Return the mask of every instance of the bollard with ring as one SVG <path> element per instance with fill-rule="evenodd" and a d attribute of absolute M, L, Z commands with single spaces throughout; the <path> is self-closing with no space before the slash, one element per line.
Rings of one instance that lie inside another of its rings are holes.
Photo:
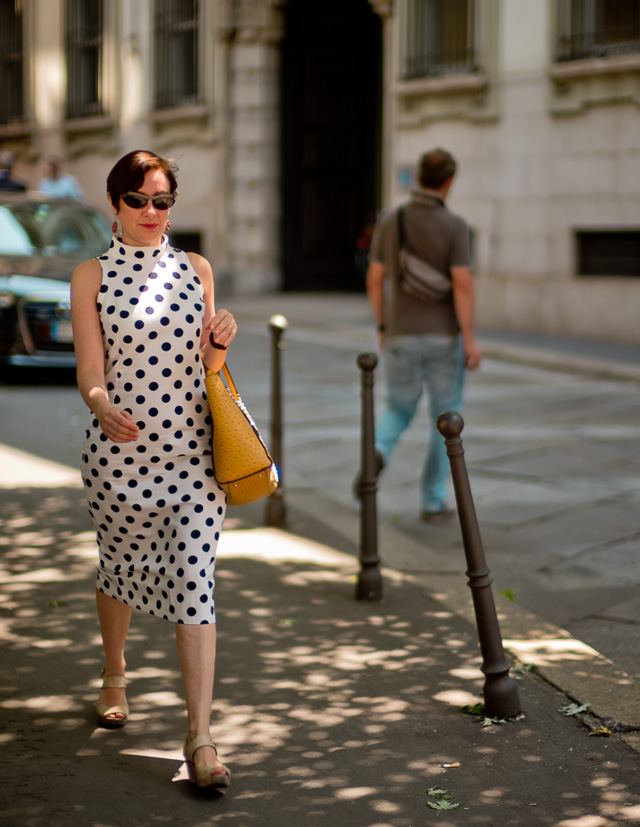
<path fill-rule="evenodd" d="M 464 457 L 461 435 L 464 425 L 463 419 L 458 412 L 448 411 L 439 416 L 437 422 L 438 431 L 445 439 L 446 450 L 449 458 L 467 566 L 468 584 L 472 593 L 478 635 L 483 661 L 481 669 L 486 678 L 483 689 L 486 717 L 503 719 L 515 717 L 522 712 L 516 683 L 509 673 L 510 665 L 505 656 L 498 619 L 491 589 L 492 580 L 486 563 Z"/>
<path fill-rule="evenodd" d="M 374 353 L 364 353 L 359 356 L 357 361 L 362 373 L 362 417 L 361 476 L 359 484 L 360 510 L 360 550 L 359 559 L 361 567 L 356 586 L 356 600 L 380 601 L 382 597 L 382 580 L 379 567 L 380 561 L 377 551 L 377 509 L 376 502 L 377 482 L 375 468 L 375 451 L 373 387 L 374 383 L 373 372 L 379 361 Z"/>
<path fill-rule="evenodd" d="M 284 332 L 288 325 L 287 319 L 278 313 L 270 318 L 269 325 L 272 337 L 272 357 L 271 361 L 272 369 L 271 396 L 271 428 L 270 451 L 279 473 L 279 485 L 275 492 L 268 497 L 265 512 L 265 525 L 273 527 L 284 527 L 286 523 L 286 509 L 284 499 L 284 482 L 282 436 L 283 431 L 282 418 L 282 382 L 281 353 L 284 347 L 282 339 Z"/>

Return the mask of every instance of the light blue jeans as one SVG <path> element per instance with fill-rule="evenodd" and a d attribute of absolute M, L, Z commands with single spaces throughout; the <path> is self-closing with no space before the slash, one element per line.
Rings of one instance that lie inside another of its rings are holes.
<path fill-rule="evenodd" d="M 388 338 L 384 352 L 386 376 L 386 408 L 376 424 L 375 435 L 376 447 L 387 462 L 400 436 L 412 420 L 424 388 L 427 393 L 429 409 L 429 444 L 421 474 L 420 489 L 420 509 L 439 512 L 445 505 L 449 464 L 443 438 L 437 430 L 436 422 L 439 415 L 448 410 L 460 411 L 464 378 L 464 362 L 461 338 L 442 335 L 403 335 Z"/>

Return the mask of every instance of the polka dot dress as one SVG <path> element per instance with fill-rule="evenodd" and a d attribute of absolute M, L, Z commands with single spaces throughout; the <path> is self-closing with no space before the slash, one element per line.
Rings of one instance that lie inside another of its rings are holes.
<path fill-rule="evenodd" d="M 99 258 L 103 272 L 98 301 L 105 353 L 105 377 L 111 401 L 131 413 L 140 429 L 137 441 L 117 444 L 107 439 L 92 414 L 83 446 L 82 476 L 90 513 L 97 533 L 100 556 L 97 583 L 99 591 L 137 609 L 183 624 L 214 624 L 214 570 L 216 547 L 225 514 L 226 498 L 214 479 L 211 454 L 211 422 L 206 396 L 199 344 L 205 307 L 202 286 L 185 252 L 167 246 L 166 236 L 160 247 L 130 247 L 114 237 L 107 253 Z"/>

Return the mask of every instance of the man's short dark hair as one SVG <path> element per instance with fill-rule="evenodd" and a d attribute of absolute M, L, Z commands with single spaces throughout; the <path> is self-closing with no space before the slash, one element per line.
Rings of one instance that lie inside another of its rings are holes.
<path fill-rule="evenodd" d="M 456 169 L 456 162 L 449 152 L 439 148 L 429 151 L 421 156 L 418 164 L 418 182 L 421 187 L 432 189 L 440 189 L 445 182 L 454 176 Z"/>

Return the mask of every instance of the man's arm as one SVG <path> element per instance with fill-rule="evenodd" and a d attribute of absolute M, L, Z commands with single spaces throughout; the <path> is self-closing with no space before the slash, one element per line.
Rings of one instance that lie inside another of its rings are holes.
<path fill-rule="evenodd" d="M 377 329 L 382 340 L 384 333 L 383 326 L 384 328 L 384 282 L 386 274 L 386 266 L 378 262 L 373 261 L 369 263 L 366 280 L 366 286 L 368 298 L 371 306 Z"/>
<path fill-rule="evenodd" d="M 475 301 L 475 291 L 472 273 L 468 267 L 450 267 L 453 289 L 455 310 L 462 337 L 465 362 L 465 366 L 470 369 L 477 369 L 481 360 L 481 351 L 474 338 L 473 324 Z"/>

